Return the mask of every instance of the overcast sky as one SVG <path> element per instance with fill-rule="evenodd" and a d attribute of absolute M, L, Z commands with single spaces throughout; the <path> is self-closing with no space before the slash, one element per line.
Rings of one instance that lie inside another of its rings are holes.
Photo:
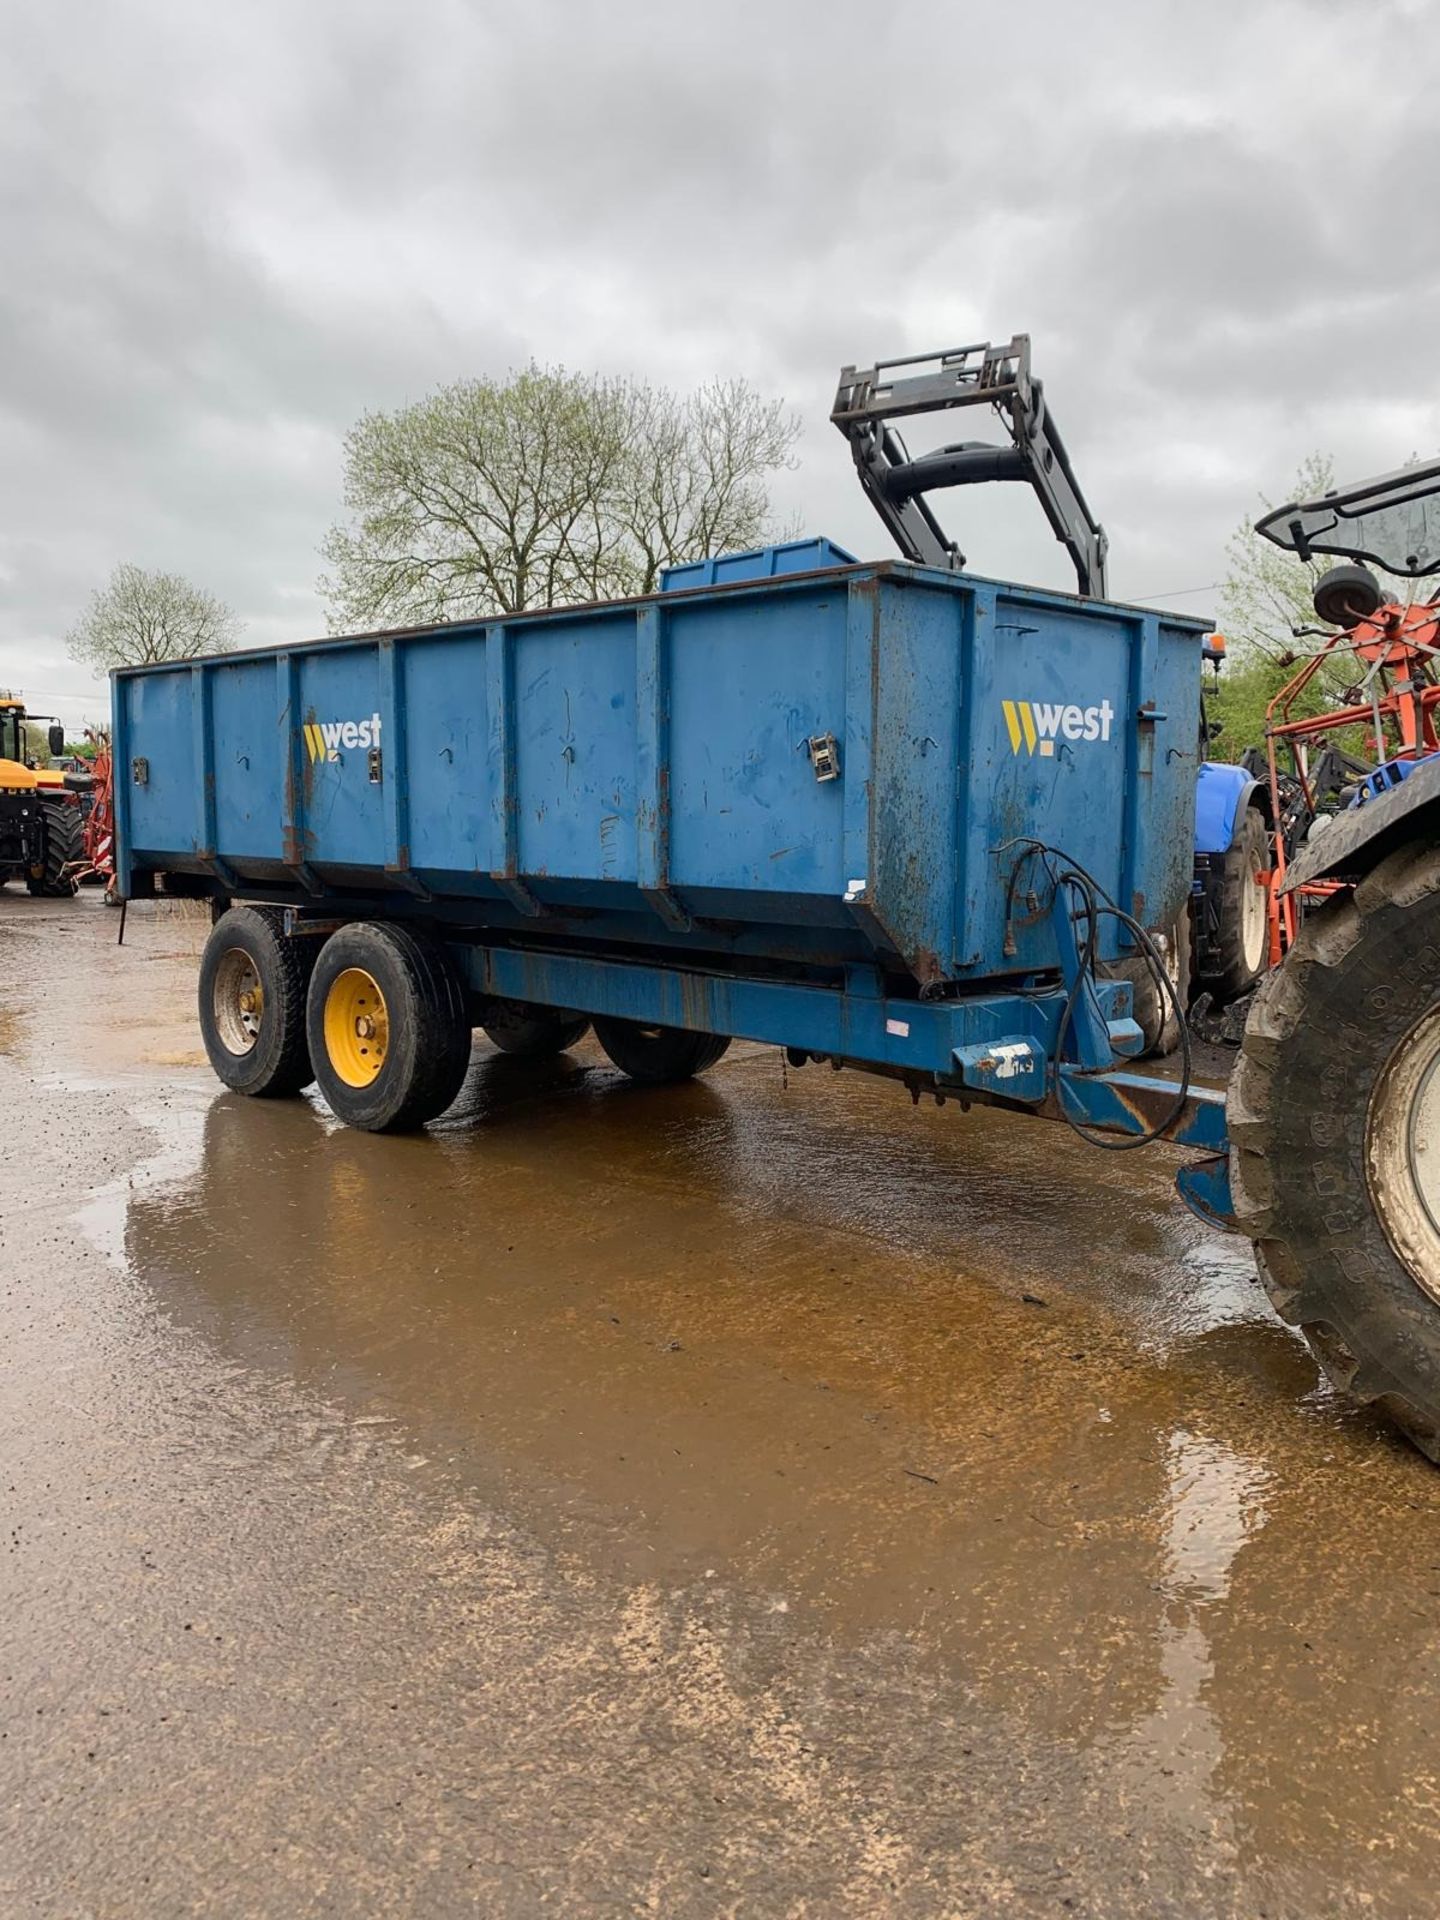
<path fill-rule="evenodd" d="M 1433 126 L 1440 86 L 1440 9 L 1424 0 L 994 4 L 589 0 L 242 0 L 216 7 L 185 0 L 0 0 L 0 678 L 72 723 L 106 711 L 106 691 L 65 659 L 64 632 L 117 561 L 181 571 L 233 603 L 253 645 L 321 632 L 317 546 L 339 506 L 342 434 L 362 410 L 413 400 L 438 383 L 541 359 L 686 385 L 737 373 L 789 401 L 807 423 L 798 466 L 777 488 L 779 508 L 869 557 L 889 550 L 827 417 L 839 365 L 1029 330 L 1049 398 L 1112 548 L 1112 592 L 1208 612 L 1230 530 L 1317 448 L 1355 477 L 1440 446 L 1440 261 Z M 977 570 L 1067 585 L 1066 564 L 1027 493 L 1015 488 L 983 503 L 953 496 L 945 511 Z"/>

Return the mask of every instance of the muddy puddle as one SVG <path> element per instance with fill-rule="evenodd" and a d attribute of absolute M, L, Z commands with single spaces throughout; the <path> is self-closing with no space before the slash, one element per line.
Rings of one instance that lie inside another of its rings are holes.
<path fill-rule="evenodd" d="M 1003 1723 L 1021 1771 L 1043 1764 L 1065 1780 L 1054 1848 L 1068 1845 L 1066 1821 L 1096 1820 L 1118 1849 L 1160 1847 L 1175 1880 L 1103 1900 L 1104 1862 L 1075 1897 L 1084 1911 L 1210 1911 L 1407 1911 L 1437 1860 L 1437 1694 L 1440 1690 L 1440 1476 L 1319 1386 L 1305 1350 L 1269 1313 L 1242 1243 L 1214 1237 L 1174 1201 L 1167 1155 L 1100 1156 L 1046 1124 L 912 1107 L 894 1088 L 741 1045 L 703 1082 L 656 1092 L 631 1089 L 588 1047 L 539 1068 L 479 1049 L 460 1103 L 427 1137 L 377 1140 L 336 1127 L 318 1102 L 253 1103 L 219 1092 L 194 1060 L 186 1017 L 190 932 L 151 928 L 123 962 L 87 931 L 83 980 L 50 996 L 67 1010 L 67 1041 L 34 1039 L 46 996 L 0 1026 L 0 1052 L 26 1051 L 35 1088 L 80 1087 L 86 1060 L 144 1133 L 145 1146 L 74 1209 L 77 1232 L 161 1326 L 246 1380 L 270 1381 L 339 1417 L 291 1439 L 345 1461 L 340 1433 L 383 1432 L 417 1488 L 515 1518 L 562 1570 L 620 1606 L 723 1591 L 782 1621 L 839 1674 L 851 1660 L 894 1659 L 918 1717 Z M 220 1499 L 234 1497 L 222 1436 L 203 1425 L 193 1439 L 200 1473 L 213 1453 Z M 120 984 L 130 1028 L 96 1019 L 100 991 Z"/>

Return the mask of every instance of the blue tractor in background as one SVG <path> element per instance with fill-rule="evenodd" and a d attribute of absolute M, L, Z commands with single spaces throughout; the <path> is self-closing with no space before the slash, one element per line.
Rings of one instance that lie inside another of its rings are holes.
<path fill-rule="evenodd" d="M 1272 861 L 1270 846 L 1271 823 L 1268 788 L 1248 765 L 1203 760 L 1199 768 L 1196 793 L 1195 876 L 1191 902 L 1194 987 L 1211 995 L 1211 1004 L 1219 1008 L 1243 996 L 1257 986 L 1270 960 L 1266 884 Z"/>

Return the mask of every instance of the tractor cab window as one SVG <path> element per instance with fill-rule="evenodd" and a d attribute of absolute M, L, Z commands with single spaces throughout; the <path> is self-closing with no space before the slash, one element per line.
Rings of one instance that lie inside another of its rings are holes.
<path fill-rule="evenodd" d="M 24 763 L 23 742 L 18 712 L 12 709 L 0 709 L 0 759 L 7 759 Z"/>
<path fill-rule="evenodd" d="M 1256 524 L 1256 532 L 1307 561 L 1316 554 L 1376 563 L 1394 575 L 1414 579 L 1440 571 L 1440 461 L 1433 460 L 1367 481 L 1332 490 L 1310 502 L 1293 502 L 1272 511 Z"/>

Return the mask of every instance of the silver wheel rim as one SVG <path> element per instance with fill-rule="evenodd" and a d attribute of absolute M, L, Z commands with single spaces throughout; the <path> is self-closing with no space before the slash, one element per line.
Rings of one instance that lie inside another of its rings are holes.
<path fill-rule="evenodd" d="M 227 1051 L 238 1057 L 252 1052 L 258 1041 L 264 1012 L 263 991 L 254 959 L 244 949 L 231 948 L 221 956 L 215 972 L 212 990 L 212 1011 L 214 1028 Z"/>
<path fill-rule="evenodd" d="M 1180 974 L 1180 954 L 1179 931 L 1178 926 L 1166 931 L 1151 931 L 1151 940 L 1159 954 L 1165 975 L 1178 991 L 1181 985 Z M 1162 1011 L 1168 1014 L 1170 1010 L 1168 999 L 1162 994 Z"/>
<path fill-rule="evenodd" d="M 1241 905 L 1241 947 L 1243 962 L 1248 972 L 1256 973 L 1261 969 L 1266 951 L 1268 938 L 1267 915 L 1268 904 L 1266 887 L 1258 876 L 1264 870 L 1263 865 L 1250 868 L 1242 884 Z"/>
<path fill-rule="evenodd" d="M 1440 1006 L 1426 1014 L 1397 1047 L 1376 1082 L 1369 1109 L 1366 1146 L 1367 1176 L 1375 1208 L 1396 1254 L 1425 1293 L 1440 1305 Z"/>

